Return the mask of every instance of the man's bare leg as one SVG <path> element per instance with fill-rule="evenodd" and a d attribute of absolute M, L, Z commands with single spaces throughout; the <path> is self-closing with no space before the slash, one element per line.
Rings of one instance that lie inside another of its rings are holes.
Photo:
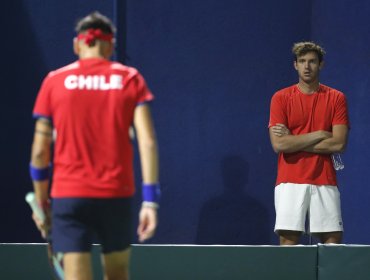
<path fill-rule="evenodd" d="M 91 254 L 89 253 L 65 253 L 63 261 L 64 261 L 64 266 L 65 280 L 92 280 L 93 278 L 92 273 Z"/>
<path fill-rule="evenodd" d="M 301 232 L 299 231 L 281 230 L 278 231 L 278 232 L 280 240 L 280 245 L 295 245 L 299 244 L 299 241 L 301 236 Z"/>

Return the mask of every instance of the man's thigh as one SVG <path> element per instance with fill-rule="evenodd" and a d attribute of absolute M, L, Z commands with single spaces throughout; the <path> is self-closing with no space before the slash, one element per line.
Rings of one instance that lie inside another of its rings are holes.
<path fill-rule="evenodd" d="M 310 232 L 315 233 L 343 232 L 343 223 L 341 213 L 340 193 L 336 186 L 326 186 L 321 186 L 313 187 L 312 192 L 311 198 L 310 213 Z"/>
<path fill-rule="evenodd" d="M 58 199 L 53 199 L 52 204 L 52 228 L 51 235 L 54 252 L 62 252 L 66 253 L 71 252 L 80 252 L 82 253 L 90 251 L 93 237 L 93 233 L 91 225 L 93 220 L 93 215 L 90 214 L 93 208 L 90 199 L 70 198 L 62 198 Z"/>
<path fill-rule="evenodd" d="M 309 207 L 310 199 L 310 185 L 304 184 L 299 184 L 285 183 L 279 185 L 275 187 L 275 207 L 276 215 L 275 232 L 282 230 L 305 232 L 305 221 L 307 212 Z"/>
<path fill-rule="evenodd" d="M 96 225 L 95 229 L 97 236 L 97 242 L 101 244 L 103 253 L 106 254 L 114 252 L 124 251 L 129 248 L 132 241 L 132 201 L 131 197 L 124 199 L 106 199 L 99 202 L 100 209 L 95 214 Z"/>

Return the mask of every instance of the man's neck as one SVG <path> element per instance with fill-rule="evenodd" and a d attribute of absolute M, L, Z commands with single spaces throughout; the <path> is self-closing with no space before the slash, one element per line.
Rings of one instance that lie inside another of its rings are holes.
<path fill-rule="evenodd" d="M 312 94 L 318 91 L 319 87 L 320 87 L 320 83 L 317 81 L 311 83 L 307 83 L 302 81 L 299 81 L 299 83 L 297 85 L 302 93 L 307 94 Z"/>
<path fill-rule="evenodd" d="M 97 46 L 93 47 L 88 47 L 84 46 L 80 48 L 79 57 L 81 59 L 98 58 L 105 58 L 101 49 Z"/>
<path fill-rule="evenodd" d="M 83 59 L 96 58 L 106 58 L 100 54 L 93 52 L 84 52 L 79 54 L 79 59 Z"/>

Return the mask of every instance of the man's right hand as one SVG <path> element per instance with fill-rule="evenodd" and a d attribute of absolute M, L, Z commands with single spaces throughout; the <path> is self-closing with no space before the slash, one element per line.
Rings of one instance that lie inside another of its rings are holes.
<path fill-rule="evenodd" d="M 45 215 L 45 219 L 44 221 L 39 218 L 35 213 L 32 214 L 32 218 L 34 221 L 36 226 L 41 233 L 41 234 L 44 239 L 46 239 L 51 228 L 51 209 L 49 204 L 48 206 L 40 207 L 42 208 Z"/>
<path fill-rule="evenodd" d="M 275 124 L 277 125 L 271 127 L 271 130 L 273 134 L 279 137 L 286 135 L 290 135 L 291 133 L 289 129 L 283 124 L 279 123 Z"/>

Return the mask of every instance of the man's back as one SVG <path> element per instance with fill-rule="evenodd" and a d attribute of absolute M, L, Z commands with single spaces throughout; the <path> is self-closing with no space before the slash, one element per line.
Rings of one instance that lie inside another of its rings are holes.
<path fill-rule="evenodd" d="M 54 164 L 54 173 L 52 193 L 52 197 L 73 197 L 77 196 L 98 197 L 120 197 L 131 196 L 134 191 L 134 183 L 132 162 L 133 154 L 128 132 L 133 120 L 134 109 L 139 103 L 151 100 L 153 98 L 143 79 L 136 69 L 128 67 L 100 58 L 90 58 L 81 60 L 50 73 L 43 83 L 33 114 L 51 117 L 56 133 Z"/>

